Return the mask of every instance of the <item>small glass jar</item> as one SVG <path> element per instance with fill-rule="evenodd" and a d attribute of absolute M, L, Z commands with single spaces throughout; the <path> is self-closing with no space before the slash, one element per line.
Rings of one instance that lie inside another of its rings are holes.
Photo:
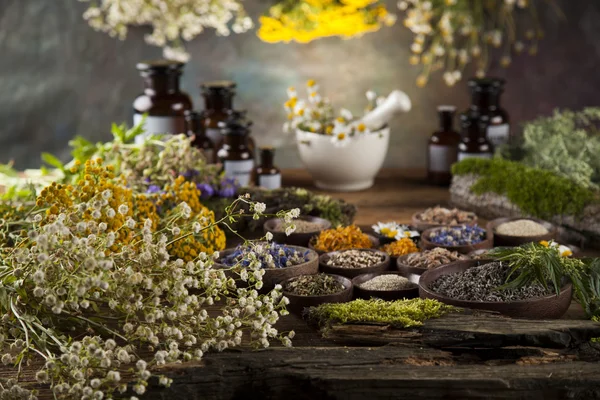
<path fill-rule="evenodd" d="M 254 167 L 254 155 L 249 146 L 248 138 L 250 131 L 251 122 L 246 119 L 245 112 L 232 111 L 229 115 L 227 119 L 219 122 L 220 131 L 223 138 L 221 145 L 217 152 L 218 161 L 223 165 L 223 170 L 226 177 L 235 178 L 242 187 L 248 187 L 251 183 L 251 178 Z"/>
<path fill-rule="evenodd" d="M 193 109 L 191 98 L 185 93 L 180 90 L 180 79 L 185 63 L 163 60 L 142 62 L 136 65 L 144 81 L 144 92 L 135 99 L 133 104 L 134 112 L 134 124 L 136 125 L 140 123 L 144 114 L 148 114 L 144 126 L 145 133 L 136 137 L 136 143 L 143 142 L 144 137 L 155 134 L 177 134 L 186 133 L 185 112 Z"/>
<path fill-rule="evenodd" d="M 209 163 L 216 163 L 216 151 L 214 143 L 205 135 L 204 127 L 201 122 L 201 114 L 195 111 L 186 111 L 185 117 L 187 129 L 187 135 L 194 138 L 192 140 L 192 145 L 200 149 L 205 157 L 208 164 Z"/>
<path fill-rule="evenodd" d="M 484 158 L 491 159 L 493 156 L 493 148 L 486 136 L 486 132 L 488 124 L 488 117 L 484 115 L 466 113 L 461 115 L 461 140 L 458 146 L 458 162 L 467 158 Z"/>
<path fill-rule="evenodd" d="M 469 109 L 471 113 L 487 116 L 489 120 L 486 132 L 486 137 L 491 144 L 496 148 L 508 143 L 510 139 L 510 126 L 508 113 L 500 105 L 500 97 L 504 90 L 505 80 L 498 78 L 484 78 L 480 79 L 473 79 L 469 80 L 468 85 L 470 89 L 472 98 L 472 103 Z"/>
<path fill-rule="evenodd" d="M 282 179 L 280 170 L 274 165 L 274 158 L 275 150 L 271 147 L 262 147 L 260 150 L 260 163 L 254 170 L 254 181 L 257 186 L 267 189 L 277 189 L 281 187 L 281 181 Z"/>
<path fill-rule="evenodd" d="M 452 106 L 440 106 L 437 108 L 440 127 L 432 135 L 428 143 L 428 179 L 430 183 L 437 185 L 450 185 L 452 177 L 451 172 L 451 167 L 458 159 L 458 146 L 461 140 L 460 134 L 453 129 L 453 121 L 456 111 L 456 107 Z"/>

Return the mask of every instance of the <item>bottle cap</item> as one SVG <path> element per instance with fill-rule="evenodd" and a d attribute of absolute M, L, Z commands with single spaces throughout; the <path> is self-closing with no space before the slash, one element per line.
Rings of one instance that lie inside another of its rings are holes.
<path fill-rule="evenodd" d="M 203 94 L 208 94 L 210 93 L 215 94 L 220 93 L 224 94 L 229 93 L 234 94 L 237 84 L 232 81 L 222 80 L 220 81 L 214 81 L 204 82 L 200 84 L 200 89 Z"/>
<path fill-rule="evenodd" d="M 218 126 L 220 130 L 223 135 L 245 135 L 249 133 L 252 122 L 247 119 L 246 116 L 247 110 L 233 110 L 228 113 L 227 118 L 223 121 L 218 121 Z"/>
<path fill-rule="evenodd" d="M 440 105 L 437 107 L 437 111 L 440 113 L 455 113 L 457 109 L 457 107 L 450 105 Z"/>
<path fill-rule="evenodd" d="M 158 74 L 181 73 L 185 63 L 169 60 L 154 60 L 152 61 L 144 61 L 137 63 L 136 67 L 143 75 Z"/>
<path fill-rule="evenodd" d="M 505 83 L 505 79 L 499 78 L 488 77 L 486 78 L 473 78 L 468 81 L 468 86 L 472 92 L 476 91 L 481 92 L 495 92 L 503 90 Z"/>

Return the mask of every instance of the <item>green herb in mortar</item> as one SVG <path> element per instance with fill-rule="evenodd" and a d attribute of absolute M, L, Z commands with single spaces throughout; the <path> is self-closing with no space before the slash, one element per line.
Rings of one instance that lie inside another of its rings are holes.
<path fill-rule="evenodd" d="M 344 285 L 331 276 L 324 274 L 319 274 L 315 275 L 306 275 L 300 276 L 288 282 L 284 287 L 284 291 L 299 296 L 318 296 L 334 294 L 341 292 L 345 289 Z"/>

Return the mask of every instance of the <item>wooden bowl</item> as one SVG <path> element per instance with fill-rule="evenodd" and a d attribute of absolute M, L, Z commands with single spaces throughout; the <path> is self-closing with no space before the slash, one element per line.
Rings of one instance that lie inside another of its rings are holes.
<path fill-rule="evenodd" d="M 411 225 L 416 231 L 423 232 L 430 229 L 445 226 L 455 226 L 470 225 L 474 225 L 478 223 L 478 218 L 475 214 L 474 220 L 468 223 L 456 225 L 447 225 L 434 223 L 424 222 L 417 217 L 423 212 L 418 212 L 414 214 L 413 213 Z"/>
<path fill-rule="evenodd" d="M 313 250 L 319 254 L 320 255 L 327 253 L 327 252 L 319 250 L 314 247 L 314 244 L 317 238 L 316 236 L 315 236 L 310 239 L 308 246 L 309 249 Z M 367 235 L 371 241 L 372 245 L 372 248 L 375 249 L 379 248 L 380 246 L 379 240 L 374 236 L 370 234 L 367 234 Z"/>
<path fill-rule="evenodd" d="M 323 254 L 319 256 L 319 268 L 322 272 L 332 274 L 343 276 L 351 279 L 359 275 L 371 273 L 380 273 L 389 269 L 390 262 L 390 258 L 388 254 L 382 251 L 374 249 L 358 249 L 356 250 L 368 251 L 382 255 L 384 258 L 381 262 L 369 267 L 355 268 L 349 268 L 327 265 L 327 262 L 332 255 L 342 252 L 331 252 Z"/>
<path fill-rule="evenodd" d="M 512 217 L 508 218 L 499 218 L 491 221 L 486 225 L 486 229 L 488 232 L 492 232 L 494 239 L 494 246 L 503 246 L 508 247 L 517 246 L 532 242 L 548 241 L 556 239 L 558 230 L 553 224 L 536 218 L 527 218 Z M 548 230 L 548 234 L 533 236 L 513 236 L 496 233 L 497 227 L 505 223 L 523 219 L 533 221 L 544 226 Z"/>
<path fill-rule="evenodd" d="M 353 288 L 352 281 L 345 277 L 337 275 L 327 274 L 333 277 L 344 286 L 344 290 L 338 293 L 318 296 L 302 296 L 291 293 L 285 290 L 286 283 L 297 277 L 294 277 L 282 282 L 283 290 L 283 295 L 288 298 L 289 302 L 287 309 L 289 311 L 297 314 L 301 314 L 304 308 L 316 306 L 326 303 L 344 303 L 352 300 L 353 294 Z"/>
<path fill-rule="evenodd" d="M 314 251 L 304 247 L 290 245 L 289 247 L 303 253 L 307 251 L 309 252 L 307 256 L 309 260 L 301 264 L 291 266 L 282 268 L 266 268 L 263 277 L 263 285 L 262 292 L 270 291 L 275 285 L 293 277 L 300 275 L 310 275 L 318 273 L 319 261 L 318 254 Z M 247 287 L 247 283 L 239 279 L 238 274 L 233 271 L 232 267 L 219 263 L 220 259 L 234 252 L 236 248 L 231 248 L 220 252 L 220 256 L 215 263 L 215 268 L 227 269 L 226 275 L 231 278 L 235 279 L 238 287 Z"/>
<path fill-rule="evenodd" d="M 375 273 L 369 273 L 356 276 L 351 280 L 354 287 L 354 298 L 367 299 L 367 300 L 373 297 L 388 301 L 403 299 L 410 299 L 419 297 L 418 281 L 418 277 L 411 276 L 410 278 L 402 273 L 394 271 L 385 271 L 387 272 Z M 399 290 L 374 290 L 362 289 L 360 285 L 380 275 L 397 275 L 405 277 L 413 284 L 413 286 Z"/>
<path fill-rule="evenodd" d="M 316 231 L 310 232 L 294 232 L 288 236 L 287 236 L 282 228 L 285 224 L 282 219 L 278 218 L 269 219 L 264 223 L 263 228 L 265 232 L 270 232 L 273 236 L 273 241 L 280 244 L 284 244 L 307 247 L 309 242 L 312 237 L 318 234 L 321 230 L 330 229 L 332 225 L 330 221 L 318 217 L 310 216 L 302 216 L 297 219 L 320 224 L 322 227 Z"/>
<path fill-rule="evenodd" d="M 572 283 L 567 283 L 562 287 L 559 295 L 552 294 L 544 297 L 508 302 L 493 302 L 458 300 L 436 293 L 430 289 L 431 283 L 441 276 L 463 272 L 469 268 L 485 264 L 493 260 L 467 260 L 465 261 L 459 261 L 437 268 L 429 270 L 422 275 L 419 284 L 419 293 L 421 298 L 425 298 L 434 299 L 447 304 L 459 307 L 493 311 L 498 312 L 504 315 L 515 318 L 542 319 L 554 319 L 559 318 L 566 313 L 571 303 L 572 293 Z"/>
<path fill-rule="evenodd" d="M 432 233 L 441 228 L 439 227 L 426 230 L 421 236 L 421 250 L 429 250 L 438 247 L 444 248 L 450 251 L 455 251 L 462 254 L 468 254 L 476 250 L 485 249 L 489 249 L 493 248 L 494 241 L 493 240 L 493 236 L 490 232 L 486 230 L 486 238 L 482 241 L 478 243 L 469 245 L 453 246 L 445 246 L 434 243 L 429 241 L 429 237 L 430 237 Z"/>

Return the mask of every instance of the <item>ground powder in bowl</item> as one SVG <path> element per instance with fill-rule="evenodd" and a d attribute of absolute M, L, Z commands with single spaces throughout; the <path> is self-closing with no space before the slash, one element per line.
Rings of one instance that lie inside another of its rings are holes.
<path fill-rule="evenodd" d="M 525 219 L 521 219 L 500 224 L 495 230 L 498 234 L 502 235 L 520 237 L 539 236 L 547 234 L 549 232 L 546 227 L 532 220 Z"/>
<path fill-rule="evenodd" d="M 295 225 L 294 233 L 309 233 L 321 231 L 325 227 L 322 223 L 318 222 L 303 220 L 299 219 L 297 220 L 292 220 L 291 224 Z M 276 226 L 279 232 L 284 232 L 287 224 L 283 223 Z"/>
<path fill-rule="evenodd" d="M 384 274 L 375 277 L 359 285 L 360 288 L 364 290 L 385 291 L 401 290 L 409 288 L 415 285 L 408 280 L 408 279 L 399 275 L 393 274 Z"/>

